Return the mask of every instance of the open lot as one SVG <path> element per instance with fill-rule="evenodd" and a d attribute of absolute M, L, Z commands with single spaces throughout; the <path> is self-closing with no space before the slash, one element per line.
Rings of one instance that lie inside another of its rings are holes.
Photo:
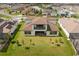
<path fill-rule="evenodd" d="M 26 56 L 24 55 L 29 56 L 33 55 L 31 56 L 35 55 L 38 56 L 36 55 L 41 56 L 47 56 L 45 55 L 50 56 L 64 55 L 62 56 L 67 55 L 65 56 L 75 55 L 75 52 L 71 44 L 69 43 L 71 42 L 66 39 L 68 38 L 62 37 L 58 36 L 60 37 L 44 37 L 36 36 L 30 37 L 25 35 L 23 30 L 25 25 L 23 22 L 22 25 L 18 32 L 17 33 L 13 40 L 15 42 L 13 43 L 11 42 L 9 47 L 7 51 L 8 52 L 0 52 L 0 55 L 11 55 L 15 56 L 13 55 L 17 56 L 21 55 L 22 56 Z"/>

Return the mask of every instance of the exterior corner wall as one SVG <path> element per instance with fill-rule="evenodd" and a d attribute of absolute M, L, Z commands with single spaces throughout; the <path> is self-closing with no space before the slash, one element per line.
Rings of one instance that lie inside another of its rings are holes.
<path fill-rule="evenodd" d="M 57 35 L 58 37 L 59 33 L 57 30 Z"/>
<path fill-rule="evenodd" d="M 46 34 L 48 37 L 50 33 L 50 31 L 47 31 Z"/>
<path fill-rule="evenodd" d="M 34 30 L 34 25 L 32 23 L 32 30 Z"/>
<path fill-rule="evenodd" d="M 35 31 L 31 31 L 31 35 L 35 35 Z"/>
<path fill-rule="evenodd" d="M 45 24 L 45 30 L 47 30 L 47 24 Z"/>

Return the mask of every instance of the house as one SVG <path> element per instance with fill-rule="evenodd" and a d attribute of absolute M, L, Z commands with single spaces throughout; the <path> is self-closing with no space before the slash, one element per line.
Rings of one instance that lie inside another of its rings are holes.
<path fill-rule="evenodd" d="M 9 43 L 9 40 L 14 33 L 16 29 L 18 24 L 17 23 L 16 21 L 5 21 L 2 19 L 0 19 L 0 51 L 7 43 L 8 41 Z"/>
<path fill-rule="evenodd" d="M 51 8 L 52 9 L 48 8 L 44 8 L 46 9 L 42 9 L 42 15 L 45 16 L 57 16 L 57 15 L 56 11 Z"/>
<path fill-rule="evenodd" d="M 70 17 L 75 14 L 75 13 L 67 9 L 63 8 L 64 9 L 58 10 L 58 15 L 62 16 L 63 17 Z"/>
<path fill-rule="evenodd" d="M 21 13 L 27 6 L 23 4 L 14 4 L 9 6 L 12 6 L 10 7 L 12 15 L 14 13 L 19 13 L 20 12 Z"/>
<path fill-rule="evenodd" d="M 42 9 L 38 6 L 31 6 L 32 10 L 35 10 L 40 11 Z"/>
<path fill-rule="evenodd" d="M 43 9 L 42 11 L 42 15 L 47 16 L 51 16 L 52 10 L 48 9 Z"/>
<path fill-rule="evenodd" d="M 58 36 L 58 27 L 57 29 L 56 22 L 57 22 L 56 19 L 50 19 L 43 17 L 42 18 L 38 17 L 34 19 L 30 22 L 28 24 L 27 22 L 24 30 L 24 32 L 26 35 L 37 36 Z M 27 21 L 27 20 L 26 19 L 26 21 Z"/>
<path fill-rule="evenodd" d="M 68 38 L 77 39 L 79 39 L 79 21 L 76 20 L 78 19 L 70 18 L 63 18 L 59 20 L 59 23 L 62 28 L 66 34 Z"/>
<path fill-rule="evenodd" d="M 59 24 L 60 22 L 60 26 L 61 26 L 63 30 L 66 34 L 69 39 L 69 41 L 70 39 L 73 44 L 78 54 L 79 54 L 79 21 L 76 21 L 79 19 L 69 18 L 62 18 L 61 20 L 60 18 Z"/>
<path fill-rule="evenodd" d="M 11 6 L 7 4 L 0 4 L 0 8 L 5 8 L 3 9 L 8 8 Z"/>
<path fill-rule="evenodd" d="M 12 28 L 13 30 L 15 26 L 16 28 L 18 24 L 18 22 L 14 20 L 8 21 L 6 21 L 2 19 L 0 19 L 0 30 L 3 30 L 1 31 L 0 32 L 4 33 L 8 33 L 11 34 L 12 32 Z"/>
<path fill-rule="evenodd" d="M 24 15 L 35 15 L 41 13 L 41 9 L 42 10 L 39 6 L 31 6 L 26 8 L 22 11 L 23 16 Z"/>

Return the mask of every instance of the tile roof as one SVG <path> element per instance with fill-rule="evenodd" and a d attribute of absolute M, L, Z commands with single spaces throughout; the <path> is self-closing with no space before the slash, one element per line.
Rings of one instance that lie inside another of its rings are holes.
<path fill-rule="evenodd" d="M 57 24 L 50 23 L 49 24 L 51 31 L 58 31 L 58 29 L 56 25 Z"/>
<path fill-rule="evenodd" d="M 65 29 L 70 33 L 79 33 L 79 21 L 76 20 L 78 19 L 70 18 L 64 18 L 60 19 L 60 22 Z"/>
<path fill-rule="evenodd" d="M 31 31 L 32 29 L 32 25 L 35 24 L 48 24 L 50 27 L 52 32 L 53 31 L 57 31 L 58 30 L 56 24 L 56 19 L 52 19 L 51 17 L 51 19 L 46 17 L 42 18 L 44 17 L 41 18 L 37 17 L 39 18 L 34 18 L 34 20 L 32 20 L 32 22 L 28 24 L 26 24 L 25 30 L 27 31 Z"/>
<path fill-rule="evenodd" d="M 31 24 L 26 24 L 25 29 L 27 31 L 31 31 L 32 29 L 32 24 L 30 23 Z"/>
<path fill-rule="evenodd" d="M 0 22 L 0 32 L 5 33 L 9 33 L 11 30 L 13 26 L 16 22 L 14 21 L 15 22 L 7 21 L 3 21 L 2 24 Z"/>
<path fill-rule="evenodd" d="M 47 24 L 47 19 L 45 18 L 37 18 L 31 23 L 34 24 Z"/>

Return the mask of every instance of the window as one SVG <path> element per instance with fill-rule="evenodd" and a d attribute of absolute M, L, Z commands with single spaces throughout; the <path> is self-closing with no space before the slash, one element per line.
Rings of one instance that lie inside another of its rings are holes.
<path fill-rule="evenodd" d="M 37 30 L 41 29 L 39 30 L 44 29 L 45 29 L 45 26 L 43 25 L 35 25 L 34 29 L 39 29 Z"/>
<path fill-rule="evenodd" d="M 57 34 L 57 31 L 53 31 L 53 33 L 51 30 L 50 34 L 52 34 L 50 35 Z"/>
<path fill-rule="evenodd" d="M 31 31 L 25 31 L 25 34 L 31 34 Z"/>

